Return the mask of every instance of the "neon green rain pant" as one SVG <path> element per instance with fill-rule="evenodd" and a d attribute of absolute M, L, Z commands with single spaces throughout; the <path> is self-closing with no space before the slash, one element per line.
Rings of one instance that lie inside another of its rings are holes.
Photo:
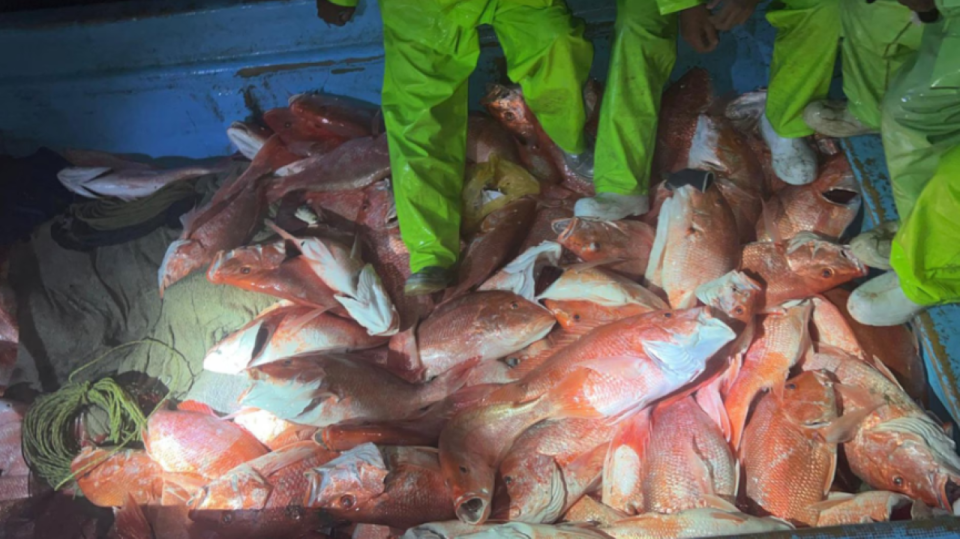
<path fill-rule="evenodd" d="M 945 20 L 925 26 L 921 50 L 893 82 L 883 104 L 883 138 L 895 201 L 903 224 L 892 245 L 891 263 L 908 298 L 922 305 L 960 302 L 960 53 L 960 0 L 953 0 L 953 6 L 940 4 Z"/>
<path fill-rule="evenodd" d="M 661 15 L 658 5 L 654 0 L 617 0 L 617 15 L 611 49 L 610 67 L 599 120 L 595 157 L 594 184 L 597 192 L 630 195 L 647 194 L 656 138 L 661 96 L 676 60 L 677 50 L 678 22 L 676 14 Z"/>
<path fill-rule="evenodd" d="M 810 102 L 826 99 L 832 78 L 840 37 L 844 37 L 841 44 L 844 92 L 849 102 L 850 111 L 866 125 L 879 130 L 881 100 L 894 75 L 918 47 L 922 29 L 910 22 L 911 12 L 895 0 L 878 0 L 870 5 L 864 0 L 782 0 L 785 7 L 767 12 L 767 19 L 778 31 L 775 41 L 766 109 L 767 117 L 778 134 L 787 138 L 797 138 L 813 134 L 813 130 L 803 121 L 803 111 Z"/>
<path fill-rule="evenodd" d="M 581 92 L 592 64 L 593 46 L 583 38 L 583 23 L 573 17 L 562 0 L 380 0 L 384 29 L 385 69 L 382 103 L 389 142 L 394 192 L 403 241 L 411 253 L 411 269 L 416 272 L 428 266 L 450 267 L 456 262 L 460 244 L 460 194 L 464 176 L 467 118 L 467 79 L 476 66 L 480 50 L 477 25 L 492 24 L 504 51 L 510 79 L 521 85 L 527 103 L 547 133 L 563 150 L 578 154 L 586 149 L 583 131 L 585 116 Z"/>

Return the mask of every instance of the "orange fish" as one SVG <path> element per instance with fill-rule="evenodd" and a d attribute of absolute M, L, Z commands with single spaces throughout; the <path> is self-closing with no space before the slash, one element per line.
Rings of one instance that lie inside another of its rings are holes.
<path fill-rule="evenodd" d="M 821 527 L 836 526 L 852 524 L 863 524 L 896 520 L 911 520 L 915 504 L 923 504 L 904 495 L 886 491 L 867 491 L 855 495 L 838 493 L 831 493 L 829 500 L 816 505 L 819 514 L 816 526 Z"/>
<path fill-rule="evenodd" d="M 760 201 L 764 191 L 762 166 L 756 158 L 744 136 L 725 117 L 702 114 L 697 119 L 697 124 L 689 154 L 689 160 L 684 168 L 711 171 L 728 181 L 731 187 L 735 187 L 739 190 L 754 195 L 752 202 L 753 207 L 746 211 L 745 215 L 755 213 L 761 209 Z"/>
<path fill-rule="evenodd" d="M 712 81 L 708 72 L 701 68 L 695 68 L 690 70 L 665 90 L 661 102 L 657 132 L 655 161 L 657 170 L 660 175 L 667 174 L 688 168 L 689 156 L 699 117 L 703 113 L 710 107 L 713 97 Z"/>
<path fill-rule="evenodd" d="M 550 310 L 564 329 L 579 331 L 577 328 L 587 329 L 625 318 L 657 310 L 667 309 L 668 305 L 657 295 L 622 275 L 596 267 L 570 267 L 553 284 L 538 296 Z"/>
<path fill-rule="evenodd" d="M 561 521 L 568 522 L 587 522 L 594 523 L 598 525 L 609 525 L 617 521 L 627 518 L 629 515 L 621 512 L 598 501 L 590 495 L 586 495 L 579 499 L 563 516 Z"/>
<path fill-rule="evenodd" d="M 523 198 L 493 212 L 484 219 L 477 234 L 468 245 L 461 263 L 456 287 L 448 292 L 444 299 L 450 299 L 464 294 L 480 284 L 514 257 L 529 231 L 535 216 L 536 202 L 529 198 Z"/>
<path fill-rule="evenodd" d="M 282 448 L 240 465 L 206 485 L 193 499 L 192 508 L 197 511 L 212 510 L 256 510 L 278 508 L 302 504 L 310 486 L 304 473 L 335 458 L 339 454 L 327 450 L 312 441 L 303 441 Z"/>
<path fill-rule="evenodd" d="M 482 362 L 499 358 L 518 351 L 547 335 L 555 323 L 555 318 L 546 309 L 515 294 L 504 291 L 481 291 L 457 298 L 442 305 L 425 321 L 417 328 L 417 343 L 419 347 L 420 380 L 427 380 L 472 359 Z"/>
<path fill-rule="evenodd" d="M 123 449 L 113 454 L 108 450 L 87 447 L 71 462 L 71 472 L 76 474 L 77 484 L 84 496 L 95 505 L 103 507 L 119 507 L 123 505 L 127 495 L 132 496 L 137 503 L 144 504 L 159 502 L 163 486 L 162 468 L 142 450 Z"/>
<path fill-rule="evenodd" d="M 878 358 L 895 376 L 897 380 L 911 397 L 924 404 L 927 398 L 927 380 L 924 363 L 922 359 L 916 334 L 906 324 L 897 326 L 885 327 L 867 326 L 859 323 L 850 316 L 846 308 L 850 291 L 839 288 L 824 293 L 826 297 L 840 310 L 861 346 L 864 358 Z"/>
<path fill-rule="evenodd" d="M 742 272 L 732 271 L 719 278 L 701 285 L 696 290 L 697 298 L 705 305 L 712 307 L 715 313 L 720 313 L 728 318 L 724 319 L 735 329 L 739 329 L 735 323 L 746 324 L 752 321 L 754 316 L 760 310 L 760 304 L 763 294 L 763 289 L 757 282 Z"/>
<path fill-rule="evenodd" d="M 347 519 L 353 522 L 385 525 L 400 528 L 407 528 L 425 522 L 449 520 L 453 517 L 453 506 L 442 476 L 435 451 L 427 448 L 399 447 L 378 448 L 372 444 L 364 444 L 307 473 L 311 487 L 303 505 L 312 508 L 319 508 L 335 518 Z"/>
<path fill-rule="evenodd" d="M 208 415 L 190 412 L 157 410 L 149 417 L 143 438 L 147 454 L 166 472 L 188 474 L 210 479 L 219 477 L 236 466 L 266 454 L 267 450 L 255 437 L 237 424 Z"/>
<path fill-rule="evenodd" d="M 343 352 L 373 348 L 384 344 L 389 340 L 385 337 L 371 336 L 366 329 L 352 319 L 338 317 L 310 307 L 294 306 L 276 306 L 263 312 L 250 322 L 224 339 L 210 350 L 204 358 L 204 369 L 214 372 L 233 374 L 298 355 L 332 352 Z"/>
<path fill-rule="evenodd" d="M 275 174 L 280 177 L 272 182 L 267 193 L 268 200 L 275 201 L 296 190 L 321 191 L 342 191 L 365 188 L 390 176 L 390 166 L 387 139 L 385 135 L 361 137 L 346 141 L 331 150 L 302 159 L 276 170 Z"/>
<path fill-rule="evenodd" d="M 362 420 L 379 421 L 407 419 L 417 415 L 421 408 L 444 399 L 462 386 L 469 370 L 477 363 L 471 360 L 425 384 L 415 385 L 404 381 L 381 368 L 345 355 L 323 355 L 319 356 L 302 356 L 283 360 L 249 370 L 248 374 L 255 382 L 243 397 L 243 405 L 268 410 L 283 419 L 304 425 L 322 427 L 348 420 Z"/>
<path fill-rule="evenodd" d="M 162 298 L 164 290 L 179 280 L 211 263 L 220 251 L 233 249 L 247 242 L 261 224 L 262 215 L 266 210 L 266 202 L 260 190 L 254 182 L 219 201 L 216 196 L 206 205 L 195 209 L 181 217 L 183 228 L 180 238 L 169 245 L 158 272 L 159 290 Z"/>
<path fill-rule="evenodd" d="M 856 356 L 866 359 L 863 349 L 842 311 L 830 301 L 821 296 L 814 296 L 811 301 L 813 307 L 811 317 L 812 340 L 816 343 L 837 348 Z"/>
<path fill-rule="evenodd" d="M 631 410 L 638 410 L 684 386 L 703 372 L 709 359 L 734 336 L 731 330 L 702 309 L 693 309 L 685 312 L 671 311 L 647 314 L 617 322 L 597 329 L 552 356 L 549 360 L 525 377 L 494 392 L 487 400 L 488 404 L 462 412 L 451 420 L 441 434 L 439 446 L 441 465 L 453 493 L 459 519 L 470 524 L 483 523 L 489 516 L 494 478 L 497 467 L 516 438 L 532 425 L 544 419 L 612 417 Z"/>
<path fill-rule="evenodd" d="M 615 425 L 601 423 L 587 419 L 565 419 L 543 422 L 530 428 L 518 438 L 500 465 L 500 474 L 509 497 L 509 520 L 533 523 L 550 523 L 555 521 L 599 480 L 607 445 L 614 433 Z"/>
<path fill-rule="evenodd" d="M 840 383 L 837 388 L 842 400 L 844 417 L 864 418 L 852 426 L 852 432 L 840 432 L 834 437 L 843 442 L 844 452 L 852 471 L 872 487 L 905 494 L 929 505 L 950 511 L 960 498 L 960 460 L 954 442 L 939 422 L 935 421 L 910 399 L 888 371 L 882 372 L 862 361 L 839 350 L 815 353 L 804 361 L 803 369 L 822 369 L 831 373 Z M 880 363 L 876 367 L 885 370 Z"/>
<path fill-rule="evenodd" d="M 745 477 L 745 495 L 751 505 L 761 511 L 794 523 L 810 526 L 816 525 L 818 514 L 811 506 L 825 500 L 833 482 L 837 464 L 836 444 L 823 440 L 816 429 L 835 421 L 837 417 L 837 402 L 832 383 L 824 372 L 809 371 L 789 380 L 781 391 L 770 393 L 761 398 L 744 432 L 740 455 Z"/>
<path fill-rule="evenodd" d="M 542 138 L 542 131 L 539 127 L 539 123 L 524 101 L 520 88 L 494 85 L 480 102 L 494 118 L 508 131 L 512 134 L 516 141 L 521 163 L 539 180 L 547 184 L 557 184 L 561 182 L 560 172 L 557 168 L 550 151 L 549 146 L 554 144 L 548 137 Z"/>
<path fill-rule="evenodd" d="M 489 117 L 477 114 L 472 114 L 468 117 L 467 136 L 467 149 L 466 156 L 469 161 L 475 163 L 483 163 L 489 161 L 494 156 L 516 163 L 521 162 L 517 147 L 511 134 L 507 131 L 496 121 Z"/>
<path fill-rule="evenodd" d="M 539 245 L 545 241 L 555 241 L 557 235 L 553 228 L 552 223 L 557 220 L 573 218 L 573 207 L 574 201 L 569 199 L 561 200 L 551 200 L 538 200 L 536 216 L 525 239 L 520 247 L 519 252 L 523 252 L 532 247 Z"/>
<path fill-rule="evenodd" d="M 834 288 L 852 280 L 866 275 L 867 269 L 846 247 L 828 241 L 808 232 L 802 232 L 783 243 L 765 242 L 752 243 L 743 248 L 741 270 L 765 287 L 764 309 L 774 308 L 789 300 L 806 298 Z"/>
<path fill-rule="evenodd" d="M 317 430 L 315 427 L 299 425 L 283 420 L 268 411 L 251 408 L 247 408 L 233 414 L 235 423 L 243 427 L 273 452 L 290 444 L 310 439 Z"/>
<path fill-rule="evenodd" d="M 299 156 L 323 155 L 330 152 L 346 142 L 350 138 L 336 134 L 314 124 L 301 116 L 296 114 L 288 107 L 267 110 L 263 115 L 264 121 L 282 141 L 289 151 Z"/>
<path fill-rule="evenodd" d="M 711 185 L 703 192 L 693 185 L 687 185 L 674 189 L 673 196 L 662 205 L 655 239 L 645 273 L 646 279 L 651 285 L 662 289 L 668 295 L 671 307 L 679 309 L 693 307 L 698 302 L 695 293 L 697 287 L 720 277 L 737 268 L 739 264 L 740 244 L 732 211 L 716 187 Z"/>
<path fill-rule="evenodd" d="M 778 531 L 788 531 L 794 529 L 791 525 L 779 519 L 766 517 L 760 518 L 737 512 L 733 506 L 726 510 L 707 508 L 691 509 L 677 513 L 669 514 L 648 513 L 628 518 L 600 528 L 601 532 L 615 539 L 672 539 L 695 538 L 715 536 L 742 536 Z"/>
<path fill-rule="evenodd" d="M 724 404 L 731 423 L 731 443 L 734 448 L 739 447 L 741 437 L 751 406 L 758 394 L 764 391 L 779 388 L 787 378 L 790 370 L 809 348 L 809 337 L 807 326 L 812 308 L 810 302 L 806 301 L 767 315 L 763 318 L 757 339 L 750 345 L 736 378 L 726 392 Z"/>
<path fill-rule="evenodd" d="M 311 127 L 321 132 L 327 132 L 348 139 L 370 135 L 379 112 L 376 108 L 365 103 L 343 97 L 331 95 L 314 93 L 304 93 L 291 96 L 288 101 L 290 113 L 304 121 Z"/>
<path fill-rule="evenodd" d="M 573 218 L 553 222 L 554 231 L 558 234 L 558 242 L 586 262 L 603 261 L 611 261 L 609 268 L 633 279 L 639 279 L 643 276 L 647 268 L 655 235 L 654 228 L 640 221 L 607 221 Z"/>
<path fill-rule="evenodd" d="M 642 412 L 624 423 L 610 445 L 604 470 L 603 491 L 603 502 L 616 509 L 631 514 L 648 512 L 671 513 L 702 506 L 704 498 L 717 496 L 732 500 L 736 496 L 739 478 L 738 464 L 720 429 L 690 396 L 678 401 L 658 405 L 652 413 Z"/>
<path fill-rule="evenodd" d="M 757 237 L 759 241 L 776 241 L 788 239 L 802 231 L 810 231 L 832 240 L 838 240 L 855 218 L 861 205 L 861 197 L 858 185 L 846 156 L 842 152 L 828 158 L 815 182 L 802 186 L 788 186 L 774 194 L 765 204 L 763 214 L 757 225 Z"/>
<path fill-rule="evenodd" d="M 717 177 L 716 185 L 733 212 L 734 218 L 737 224 L 738 233 L 741 244 L 745 244 L 756 241 L 756 226 L 761 219 L 763 210 L 762 187 L 757 191 L 744 189 L 725 177 Z"/>

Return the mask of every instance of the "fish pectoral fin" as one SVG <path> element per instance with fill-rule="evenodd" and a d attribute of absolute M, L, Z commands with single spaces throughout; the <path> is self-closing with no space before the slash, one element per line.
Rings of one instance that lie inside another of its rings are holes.
<path fill-rule="evenodd" d="M 849 412 L 831 422 L 827 425 L 816 429 L 817 435 L 828 443 L 843 443 L 852 440 L 864 419 L 875 411 L 876 407 L 868 407 Z"/>
<path fill-rule="evenodd" d="M 340 295 L 335 296 L 336 300 L 347 310 L 351 317 L 366 329 L 371 336 L 393 336 L 399 331 L 399 316 L 382 283 L 373 266 L 368 264 L 361 270 L 357 283 L 355 296 L 351 297 Z"/>
<path fill-rule="evenodd" d="M 595 408 L 588 398 L 584 398 L 584 386 L 591 375 L 591 369 L 584 368 L 577 370 L 569 375 L 562 381 L 551 389 L 548 397 L 551 401 L 554 412 L 552 416 L 556 418 L 601 419 L 606 416 Z"/>

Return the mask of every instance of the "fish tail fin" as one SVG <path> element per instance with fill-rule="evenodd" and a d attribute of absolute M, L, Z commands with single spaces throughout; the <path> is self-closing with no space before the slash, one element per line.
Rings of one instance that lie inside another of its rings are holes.
<path fill-rule="evenodd" d="M 724 403 L 730 424 L 730 439 L 731 447 L 735 450 L 739 448 L 748 413 L 752 403 L 757 393 L 750 391 L 739 391 L 734 384 Z"/>
<path fill-rule="evenodd" d="M 123 505 L 119 508 L 114 508 L 114 531 L 117 537 L 128 539 L 152 539 L 155 537 L 150 523 L 146 517 L 142 509 L 131 494 L 127 492 L 124 498 Z"/>
<path fill-rule="evenodd" d="M 732 432 L 731 421 L 723 402 L 720 392 L 720 388 L 721 380 L 717 380 L 697 390 L 695 395 L 695 399 L 703 411 L 715 422 L 722 432 L 726 440 L 730 441 Z"/>
<path fill-rule="evenodd" d="M 195 400 L 190 399 L 183 401 L 177 405 L 177 410 L 198 413 L 215 417 L 219 417 L 209 405 Z"/>
<path fill-rule="evenodd" d="M 360 272 L 355 297 L 336 296 L 336 298 L 352 317 L 373 336 L 393 336 L 399 331 L 399 316 L 376 271 L 372 265 L 368 264 Z"/>
<path fill-rule="evenodd" d="M 864 419 L 875 411 L 878 406 L 873 406 L 846 413 L 823 427 L 817 429 L 818 436 L 828 443 L 842 443 L 852 440 Z"/>
<path fill-rule="evenodd" d="M 181 250 L 186 250 L 192 248 L 196 243 L 192 240 L 174 240 L 168 247 L 160 266 L 158 270 L 158 284 L 160 297 L 163 298 L 165 289 L 186 276 L 192 269 L 180 263 L 181 256 L 178 256 Z"/>
<path fill-rule="evenodd" d="M 91 193 L 83 187 L 84 184 L 108 173 L 113 170 L 111 167 L 66 167 L 57 173 L 58 179 L 64 187 L 73 192 L 86 197 L 97 198 L 97 196 Z"/>
<path fill-rule="evenodd" d="M 471 372 L 480 362 L 479 359 L 471 359 L 460 364 L 439 375 L 423 387 L 425 392 L 422 399 L 426 403 L 430 403 L 439 401 L 455 393 L 462 388 Z"/>

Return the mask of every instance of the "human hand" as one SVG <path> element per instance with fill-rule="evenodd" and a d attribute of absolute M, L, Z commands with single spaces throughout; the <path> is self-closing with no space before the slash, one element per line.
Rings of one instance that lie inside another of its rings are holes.
<path fill-rule="evenodd" d="M 760 0 L 712 0 L 708 5 L 708 9 L 712 10 L 722 3 L 722 8 L 711 16 L 711 21 L 717 30 L 724 31 L 728 31 L 746 22 L 753 13 Z"/>
<path fill-rule="evenodd" d="M 684 40 L 699 53 L 709 52 L 715 49 L 718 43 L 717 29 L 711 20 L 711 14 L 706 5 L 698 5 L 680 12 L 680 30 Z"/>
<path fill-rule="evenodd" d="M 342 26 L 350 21 L 355 11 L 355 7 L 348 7 L 335 4 L 328 0 L 316 0 L 317 12 L 317 16 L 329 24 L 337 26 Z"/>

